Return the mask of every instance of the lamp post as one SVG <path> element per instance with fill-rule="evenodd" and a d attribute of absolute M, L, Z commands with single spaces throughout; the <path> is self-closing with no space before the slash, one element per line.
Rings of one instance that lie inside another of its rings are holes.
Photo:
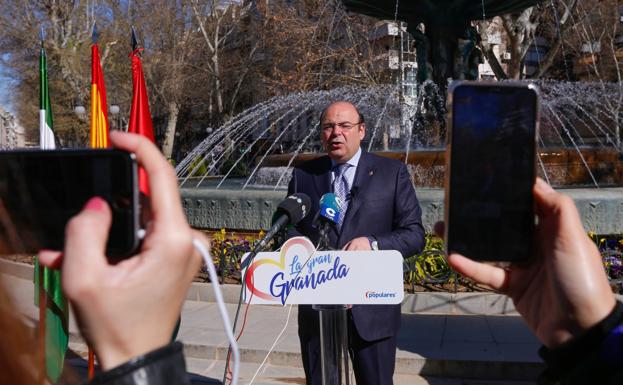
<path fill-rule="evenodd" d="M 115 104 L 112 104 L 109 109 L 109 111 L 112 116 L 114 122 L 114 126 L 113 128 L 117 130 L 122 130 L 120 119 L 121 119 L 120 113 L 120 109 L 119 105 Z"/>
<path fill-rule="evenodd" d="M 74 105 L 74 112 L 80 121 L 85 121 L 86 119 L 86 109 L 82 104 L 80 100 L 80 98 L 76 98 Z M 75 131 L 74 130 L 72 137 L 69 138 L 67 144 L 69 147 L 73 147 L 77 145 L 77 135 Z M 60 137 L 59 140 L 60 142 Z"/>
<path fill-rule="evenodd" d="M 80 101 L 76 101 L 76 103 L 74 109 L 75 114 L 80 118 L 83 118 L 86 112 L 86 110 L 84 106 L 82 105 Z"/>

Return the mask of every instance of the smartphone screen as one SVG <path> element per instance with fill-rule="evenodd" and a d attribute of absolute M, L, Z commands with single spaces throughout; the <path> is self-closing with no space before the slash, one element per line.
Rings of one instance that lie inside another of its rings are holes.
<path fill-rule="evenodd" d="M 65 226 L 69 219 L 78 213 L 91 197 L 98 196 L 106 200 L 112 209 L 112 224 L 107 246 L 107 257 L 117 259 L 131 254 L 137 248 L 138 212 L 137 167 L 134 155 L 118 150 L 27 150 L 0 152 L 0 254 L 33 253 L 41 249 L 63 250 Z"/>
<path fill-rule="evenodd" d="M 538 102 L 537 92 L 534 87 L 522 84 L 507 84 L 497 85 L 478 83 L 462 83 L 453 89 L 451 99 L 452 106 L 450 142 L 448 147 L 450 164 L 447 188 L 446 215 L 447 231 L 446 236 L 448 253 L 456 252 L 473 259 L 485 261 L 521 261 L 530 257 L 535 220 L 532 190 L 535 179 L 535 142 L 537 126 Z"/>

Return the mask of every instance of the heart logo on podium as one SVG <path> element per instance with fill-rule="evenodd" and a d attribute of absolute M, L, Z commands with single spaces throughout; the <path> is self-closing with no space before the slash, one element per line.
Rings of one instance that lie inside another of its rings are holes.
<path fill-rule="evenodd" d="M 260 290 L 253 285 L 253 274 L 258 267 L 265 265 L 272 265 L 278 267 L 281 271 L 285 271 L 286 267 L 286 257 L 291 250 L 293 251 L 295 246 L 300 246 L 304 248 L 306 255 L 302 256 L 303 261 L 307 261 L 313 254 L 316 250 L 312 242 L 307 237 L 294 237 L 287 240 L 282 246 L 279 256 L 279 262 L 271 258 L 266 258 L 257 260 L 250 265 L 246 274 L 246 278 L 245 283 L 252 296 L 257 296 L 265 300 L 278 302 L 279 298 Z"/>

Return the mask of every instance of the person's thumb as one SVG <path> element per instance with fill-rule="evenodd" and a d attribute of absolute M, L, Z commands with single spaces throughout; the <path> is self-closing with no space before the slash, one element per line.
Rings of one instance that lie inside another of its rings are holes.
<path fill-rule="evenodd" d="M 541 178 L 537 178 L 533 190 L 536 206 L 536 212 L 540 219 L 544 219 L 553 215 L 560 214 L 561 206 L 566 205 L 565 196 L 557 192 Z"/>
<path fill-rule="evenodd" d="M 536 205 L 536 212 L 539 218 L 539 223 L 547 223 L 550 225 L 556 224 L 556 231 L 569 233 L 573 232 L 579 235 L 585 233 L 581 223 L 580 217 L 574 202 L 571 198 L 563 194 L 556 192 L 553 188 L 540 178 L 537 179 L 533 189 Z M 555 235 L 551 234 L 552 238 Z"/>

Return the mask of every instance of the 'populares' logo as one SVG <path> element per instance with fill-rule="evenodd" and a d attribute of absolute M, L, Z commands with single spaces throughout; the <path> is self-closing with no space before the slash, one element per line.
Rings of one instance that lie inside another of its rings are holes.
<path fill-rule="evenodd" d="M 367 291 L 365 294 L 365 298 L 368 299 L 391 298 L 394 298 L 398 295 L 394 292 L 383 292 Z"/>

